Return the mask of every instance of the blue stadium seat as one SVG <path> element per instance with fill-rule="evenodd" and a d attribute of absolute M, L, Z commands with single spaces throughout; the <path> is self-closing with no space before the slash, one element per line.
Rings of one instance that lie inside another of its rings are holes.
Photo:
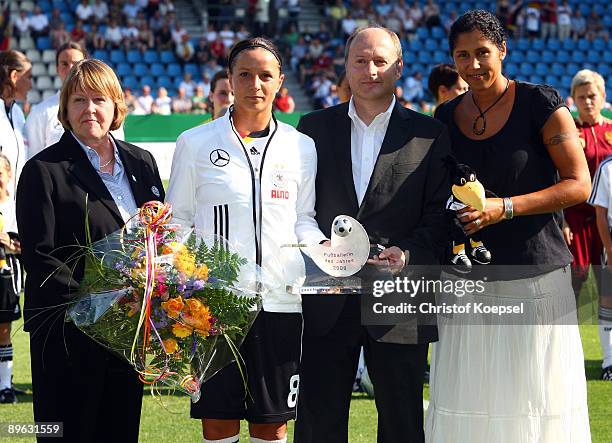
<path fill-rule="evenodd" d="M 591 63 L 595 63 L 601 58 L 599 50 L 591 49 L 589 50 L 588 51 L 586 57 Z"/>
<path fill-rule="evenodd" d="M 544 40 L 540 39 L 541 38 L 537 38 L 533 40 L 531 46 L 532 48 L 538 51 L 541 51 L 545 49 L 545 44 Z"/>
<path fill-rule="evenodd" d="M 431 33 L 433 38 L 438 40 L 442 40 L 446 38 L 446 33 L 444 29 L 440 27 L 434 27 L 431 29 Z"/>
<path fill-rule="evenodd" d="M 550 38 L 547 43 L 547 47 L 549 50 L 556 51 L 560 49 L 561 47 L 561 41 L 555 38 Z"/>
<path fill-rule="evenodd" d="M 602 51 L 606 49 L 606 43 L 603 39 L 599 38 L 592 40 L 592 49 L 599 51 Z"/>
<path fill-rule="evenodd" d="M 471 9 L 471 5 L 470 4 L 466 2 L 461 2 L 457 10 L 458 14 L 460 15 L 466 12 Z"/>
<path fill-rule="evenodd" d="M 127 61 L 134 64 L 137 63 L 142 63 L 143 61 L 142 55 L 140 51 L 138 50 L 129 50 L 127 53 Z"/>
<path fill-rule="evenodd" d="M 566 75 L 572 76 L 572 77 L 581 69 L 583 69 L 577 63 L 571 62 L 566 65 Z"/>
<path fill-rule="evenodd" d="M 524 78 L 525 78 L 532 75 L 533 73 L 533 65 L 530 63 L 525 62 L 520 64 L 520 76 Z"/>
<path fill-rule="evenodd" d="M 517 64 L 512 62 L 510 62 L 504 65 L 504 72 L 507 76 L 511 78 L 515 78 L 519 72 L 519 68 Z"/>
<path fill-rule="evenodd" d="M 44 13 L 51 13 L 53 8 L 53 7 L 50 2 L 45 0 L 40 0 L 42 1 L 38 1 L 37 5 L 39 6 Z"/>
<path fill-rule="evenodd" d="M 101 49 L 97 49 L 92 54 L 94 58 L 107 62 L 108 62 L 110 58 L 109 55 L 108 51 Z"/>
<path fill-rule="evenodd" d="M 154 63 L 151 65 L 150 72 L 152 76 L 158 77 L 166 75 L 166 73 L 164 65 L 160 63 Z"/>
<path fill-rule="evenodd" d="M 159 87 L 163 87 L 167 89 L 167 90 L 173 88 L 173 83 L 171 79 L 167 76 L 162 76 L 160 77 L 159 77 L 157 82 Z"/>
<path fill-rule="evenodd" d="M 540 53 L 536 51 L 532 50 L 528 50 L 526 54 L 526 61 L 530 63 L 537 63 L 540 59 Z"/>
<path fill-rule="evenodd" d="M 122 83 L 123 87 L 126 87 L 135 90 L 139 89 L 139 83 L 135 76 L 127 76 L 125 78 L 124 76 Z"/>
<path fill-rule="evenodd" d="M 605 63 L 612 64 L 612 50 L 608 49 L 609 50 L 605 50 L 603 53 L 602 59 Z"/>
<path fill-rule="evenodd" d="M 173 80 L 173 84 L 176 89 L 178 89 L 180 86 L 181 81 L 182 83 L 182 78 L 176 78 Z"/>
<path fill-rule="evenodd" d="M 195 64 L 186 64 L 184 67 L 184 72 L 187 72 L 191 74 L 194 79 L 199 76 L 200 72 L 198 71 L 200 71 L 197 65 Z"/>
<path fill-rule="evenodd" d="M 177 61 L 175 54 L 171 51 L 162 51 L 160 54 L 160 60 L 161 62 L 166 64 L 171 63 L 176 63 Z"/>
<path fill-rule="evenodd" d="M 542 62 L 546 63 L 550 63 L 548 64 L 555 62 L 556 58 L 553 52 L 549 50 L 543 50 L 541 54 L 541 58 Z"/>
<path fill-rule="evenodd" d="M 575 43 L 573 39 L 569 38 L 567 39 L 565 39 L 562 44 L 563 49 L 567 51 L 572 51 L 575 47 Z"/>
<path fill-rule="evenodd" d="M 425 50 L 430 51 L 434 51 L 438 49 L 438 41 L 432 38 L 429 38 L 425 40 L 424 45 Z"/>
<path fill-rule="evenodd" d="M 571 76 L 565 75 L 560 77 L 560 86 L 561 84 L 563 88 L 568 88 L 572 85 L 571 84 L 573 77 Z"/>
<path fill-rule="evenodd" d="M 598 73 L 600 73 L 604 78 L 612 74 L 612 69 L 609 63 L 601 63 L 599 64 L 598 64 L 596 69 Z"/>
<path fill-rule="evenodd" d="M 42 50 L 53 49 L 51 39 L 48 37 L 39 37 L 36 39 L 36 43 L 37 49 Z"/>
<path fill-rule="evenodd" d="M 549 66 L 544 63 L 537 63 L 535 69 L 536 76 L 537 75 L 541 76 L 545 76 L 547 75 L 549 71 L 548 67 Z"/>
<path fill-rule="evenodd" d="M 612 13 L 609 13 L 603 16 L 603 23 L 604 27 L 609 28 L 607 29 L 612 28 Z"/>
<path fill-rule="evenodd" d="M 172 63 L 167 66 L 167 75 L 172 77 L 181 76 L 182 78 L 182 70 L 180 65 L 176 63 Z"/>
<path fill-rule="evenodd" d="M 141 77 L 150 75 L 151 73 L 147 65 L 143 64 L 136 64 L 134 65 L 133 66 L 133 71 L 134 75 Z"/>
<path fill-rule="evenodd" d="M 438 50 L 433 53 L 433 61 L 435 64 L 448 63 L 452 63 L 452 61 L 449 55 L 446 51 L 442 51 Z"/>
<path fill-rule="evenodd" d="M 557 53 L 557 61 L 560 63 L 567 63 L 569 62 L 571 58 L 569 52 L 565 50 L 559 50 Z"/>
<path fill-rule="evenodd" d="M 580 39 L 578 40 L 577 49 L 581 51 L 585 51 L 591 48 L 591 42 L 590 42 L 586 39 Z"/>
<path fill-rule="evenodd" d="M 526 38 L 522 38 L 518 40 L 517 44 L 517 48 L 521 50 L 526 51 L 530 49 L 530 47 L 529 40 L 525 39 Z"/>
<path fill-rule="evenodd" d="M 559 83 L 559 78 L 553 75 L 546 75 L 544 79 L 544 83 L 554 87 L 558 87 Z"/>
<path fill-rule="evenodd" d="M 591 11 L 591 6 L 585 3 L 582 3 L 578 8 L 583 16 L 585 16 L 585 17 L 589 15 Z"/>
<path fill-rule="evenodd" d="M 423 51 L 418 54 L 418 60 L 420 63 L 427 64 L 431 64 L 432 62 L 432 57 L 430 53 L 425 51 Z"/>
<path fill-rule="evenodd" d="M 516 50 L 509 52 L 509 59 L 513 61 L 515 63 L 519 64 L 525 61 L 525 55 L 523 51 L 516 49 Z"/>
<path fill-rule="evenodd" d="M 149 76 L 144 76 L 140 78 L 140 84 L 141 86 L 148 85 L 153 89 L 157 88 L 156 87 L 156 84 L 153 78 Z"/>
<path fill-rule="evenodd" d="M 413 39 L 410 43 L 410 50 L 413 51 L 419 51 L 423 50 L 424 46 L 422 41 L 418 39 Z"/>
<path fill-rule="evenodd" d="M 403 57 L 405 65 L 406 64 L 411 64 L 416 62 L 417 60 L 416 53 L 413 51 L 406 51 Z"/>
<path fill-rule="evenodd" d="M 110 61 L 113 63 L 119 63 L 126 62 L 125 53 L 121 50 L 111 50 L 110 55 Z"/>
<path fill-rule="evenodd" d="M 119 63 L 117 67 L 116 72 L 117 75 L 122 77 L 129 76 L 132 72 L 132 68 L 130 64 L 128 63 Z"/>
<path fill-rule="evenodd" d="M 145 63 L 153 64 L 154 63 L 159 63 L 159 57 L 157 51 L 152 50 L 148 50 L 144 52 L 143 59 Z"/>
<path fill-rule="evenodd" d="M 531 83 L 540 84 L 544 83 L 544 79 L 542 76 L 536 75 L 532 75 L 528 78 Z"/>
<path fill-rule="evenodd" d="M 559 62 L 554 62 L 556 63 L 552 63 L 550 70 L 551 73 L 557 76 L 562 76 L 565 72 L 565 66 Z"/>
<path fill-rule="evenodd" d="M 425 39 L 429 38 L 429 32 L 428 28 L 424 27 L 418 27 L 416 31 L 416 36 L 420 39 L 425 40 Z"/>
<path fill-rule="evenodd" d="M 585 62 L 586 60 L 585 54 L 583 51 L 579 50 L 573 50 L 571 56 L 571 60 L 576 63 L 580 64 Z"/>

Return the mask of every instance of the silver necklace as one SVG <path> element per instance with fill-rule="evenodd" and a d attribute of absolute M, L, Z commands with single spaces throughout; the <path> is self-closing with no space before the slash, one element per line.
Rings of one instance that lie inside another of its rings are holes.
<path fill-rule="evenodd" d="M 102 169 L 108 166 L 114 159 L 114 158 L 115 157 L 111 156 L 110 160 L 104 164 L 102 165 L 100 165 L 99 169 Z"/>

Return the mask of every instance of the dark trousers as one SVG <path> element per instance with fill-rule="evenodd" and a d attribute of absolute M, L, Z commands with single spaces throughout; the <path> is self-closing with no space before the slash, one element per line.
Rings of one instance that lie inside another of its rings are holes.
<path fill-rule="evenodd" d="M 129 365 L 113 355 L 78 330 L 71 324 L 65 324 L 59 319 L 51 329 L 42 328 L 30 334 L 30 344 L 34 417 L 36 422 L 63 422 L 63 438 L 38 438 L 38 442 L 127 442 L 138 442 L 139 427 L 143 387 L 135 372 Z"/>
<path fill-rule="evenodd" d="M 423 419 L 423 380 L 427 356 L 427 344 L 417 345 L 385 343 L 375 341 L 360 323 L 359 296 L 349 297 L 337 322 L 329 333 L 323 336 L 311 336 L 306 329 L 303 339 L 297 417 L 294 439 L 295 443 L 348 443 L 348 422 L 352 388 L 359 357 L 360 347 L 364 345 L 366 365 L 375 390 L 375 400 L 378 413 L 378 443 L 415 443 L 424 442 Z"/>

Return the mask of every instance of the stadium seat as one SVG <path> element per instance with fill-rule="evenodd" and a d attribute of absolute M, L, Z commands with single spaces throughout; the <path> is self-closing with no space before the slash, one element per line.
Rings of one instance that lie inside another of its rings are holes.
<path fill-rule="evenodd" d="M 528 78 L 531 83 L 540 84 L 544 83 L 544 79 L 542 76 L 538 75 L 532 75 Z"/>
<path fill-rule="evenodd" d="M 530 63 L 525 62 L 520 64 L 520 71 L 519 73 L 521 77 L 526 78 L 532 75 L 533 73 L 533 65 Z"/>
<path fill-rule="evenodd" d="M 49 75 L 53 77 L 57 75 L 57 70 L 56 63 L 50 63 L 48 66 L 48 71 L 47 69 L 48 75 Z"/>
<path fill-rule="evenodd" d="M 110 61 L 113 63 L 121 63 L 126 62 L 125 53 L 121 50 L 111 50 L 110 55 Z"/>
<path fill-rule="evenodd" d="M 557 77 L 553 75 L 546 75 L 544 79 L 544 83 L 554 87 L 558 87 L 559 83 L 558 77 Z"/>
<path fill-rule="evenodd" d="M 549 50 L 556 51 L 560 49 L 561 47 L 561 41 L 555 38 L 550 38 L 547 42 L 547 47 Z"/>
<path fill-rule="evenodd" d="M 580 50 L 573 50 L 571 56 L 571 60 L 576 63 L 580 64 L 585 62 L 586 60 L 585 52 L 584 52 Z"/>
<path fill-rule="evenodd" d="M 577 49 L 581 51 L 586 51 L 590 49 L 591 47 L 591 42 L 590 42 L 586 39 L 579 39 L 577 45 Z"/>
<path fill-rule="evenodd" d="M 565 66 L 559 62 L 554 62 L 556 63 L 552 63 L 550 70 L 550 71 L 553 75 L 560 76 L 564 74 L 565 72 Z"/>
<path fill-rule="evenodd" d="M 561 76 L 560 83 L 561 87 L 565 88 L 569 88 L 571 85 L 571 84 L 573 77 L 568 75 Z"/>
<path fill-rule="evenodd" d="M 417 39 L 413 39 L 410 43 L 410 50 L 413 51 L 420 51 L 424 49 L 423 43 L 422 41 Z"/>
<path fill-rule="evenodd" d="M 567 39 L 565 39 L 562 44 L 563 49 L 567 51 L 572 51 L 575 47 L 575 43 L 573 39 L 569 38 Z"/>
<path fill-rule="evenodd" d="M 529 40 L 525 39 L 526 38 L 522 38 L 518 40 L 517 44 L 517 48 L 523 51 L 526 51 L 530 49 L 530 47 Z"/>
<path fill-rule="evenodd" d="M 413 51 L 409 51 L 405 52 L 403 57 L 405 65 L 406 64 L 411 64 L 416 62 L 417 60 L 416 53 Z"/>
<path fill-rule="evenodd" d="M 24 36 L 26 37 L 21 37 L 19 40 L 19 47 L 21 51 L 26 51 L 30 49 L 35 49 L 36 47 L 34 40 L 30 37 L 28 36 Z"/>
<path fill-rule="evenodd" d="M 540 53 L 536 51 L 532 50 L 528 50 L 526 54 L 525 61 L 531 63 L 537 63 L 539 60 L 540 62 Z"/>
<path fill-rule="evenodd" d="M 28 49 L 25 54 L 29 60 L 33 63 L 41 61 L 41 57 L 40 52 L 36 49 Z"/>
<path fill-rule="evenodd" d="M 156 87 L 156 83 L 152 77 L 148 76 L 144 76 L 140 78 L 140 82 L 139 82 L 141 86 L 148 85 L 153 89 L 157 88 Z"/>
<path fill-rule="evenodd" d="M 34 62 L 32 65 L 32 69 L 31 73 L 34 78 L 35 76 L 35 78 L 40 76 L 47 75 L 47 69 L 46 64 L 38 62 Z"/>
<path fill-rule="evenodd" d="M 547 64 L 543 63 L 537 63 L 535 69 L 536 76 L 537 75 L 545 77 L 549 72 L 549 69 Z"/>
<path fill-rule="evenodd" d="M 62 81 L 59 76 L 55 76 L 53 82 L 53 87 L 56 91 L 57 90 L 61 89 L 62 85 Z"/>
<path fill-rule="evenodd" d="M 166 74 L 164 65 L 163 65 L 159 63 L 153 63 L 151 66 L 150 71 L 151 75 L 152 75 L 156 77 L 164 76 Z"/>
<path fill-rule="evenodd" d="M 542 39 L 538 38 L 537 38 L 533 40 L 531 46 L 532 48 L 538 51 L 541 51 L 545 49 L 545 43 Z"/>
<path fill-rule="evenodd" d="M 56 51 L 51 49 L 52 50 L 47 50 L 43 51 L 42 57 L 42 61 L 45 63 L 54 64 L 56 63 Z"/>
<path fill-rule="evenodd" d="M 557 56 L 556 58 L 559 63 L 568 63 L 570 60 L 570 55 L 568 51 L 564 50 L 560 50 L 557 52 Z"/>
<path fill-rule="evenodd" d="M 41 101 L 41 95 L 38 90 L 32 89 L 28 92 L 27 97 L 27 101 L 31 104 L 35 104 Z"/>
<path fill-rule="evenodd" d="M 35 6 L 33 1 L 25 0 L 27 1 L 22 1 L 20 5 L 19 6 L 20 9 L 23 10 L 31 12 L 34 10 L 34 6 Z"/>
<path fill-rule="evenodd" d="M 167 89 L 167 90 L 173 88 L 173 83 L 171 79 L 167 76 L 160 76 L 157 81 L 158 87 L 163 87 Z"/>
<path fill-rule="evenodd" d="M 592 63 L 596 63 L 601 59 L 600 52 L 594 49 L 589 49 L 586 55 L 586 59 L 590 62 Z"/>
<path fill-rule="evenodd" d="M 578 8 L 583 16 L 586 17 L 590 14 L 591 10 L 591 6 L 585 3 L 582 3 Z"/>
<path fill-rule="evenodd" d="M 116 74 L 121 77 L 130 75 L 132 72 L 132 66 L 128 63 L 119 63 L 116 70 Z"/>
<path fill-rule="evenodd" d="M 157 52 L 153 50 L 146 50 L 143 56 L 144 62 L 151 64 L 155 63 L 159 63 L 159 57 Z"/>
<path fill-rule="evenodd" d="M 612 74 L 612 69 L 609 63 L 601 63 L 599 64 L 598 64 L 596 69 L 598 73 L 600 73 L 604 78 Z"/>
<path fill-rule="evenodd" d="M 197 65 L 195 64 L 186 64 L 183 71 L 191 74 L 194 79 L 200 76 L 200 71 Z"/>
<path fill-rule="evenodd" d="M 517 64 L 512 62 L 510 62 L 505 65 L 504 70 L 505 74 L 509 77 L 511 78 L 515 78 L 519 72 L 519 68 Z"/>
<path fill-rule="evenodd" d="M 151 75 L 154 75 L 147 66 L 146 64 L 135 64 L 137 65 L 133 65 L 133 74 L 140 77 Z"/>
<path fill-rule="evenodd" d="M 49 1 L 45 0 L 41 0 L 37 2 L 38 5 L 44 13 L 51 13 L 53 8 L 53 7 Z"/>
<path fill-rule="evenodd" d="M 452 63 L 452 61 L 449 54 L 445 51 L 438 50 L 433 53 L 433 61 L 435 64 L 448 63 Z"/>
<path fill-rule="evenodd" d="M 107 62 L 110 58 L 108 51 L 101 49 L 96 49 L 98 50 L 94 50 L 93 55 L 94 58 Z"/>
<path fill-rule="evenodd" d="M 509 59 L 518 64 L 523 63 L 525 60 L 525 54 L 522 50 L 516 49 L 513 51 L 509 52 Z"/>
<path fill-rule="evenodd" d="M 175 54 L 171 51 L 162 51 L 160 54 L 160 61 L 165 64 L 170 63 L 176 63 L 177 61 Z"/>
<path fill-rule="evenodd" d="M 592 40 L 592 49 L 593 49 L 600 52 L 606 49 L 606 43 L 603 39 L 599 38 Z"/>
<path fill-rule="evenodd" d="M 566 74 L 573 77 L 582 67 L 577 64 L 578 63 L 571 62 L 566 65 Z"/>
<path fill-rule="evenodd" d="M 432 38 L 429 38 L 425 40 L 424 45 L 425 50 L 430 51 L 434 51 L 438 49 L 438 41 Z"/>
<path fill-rule="evenodd" d="M 171 77 L 182 76 L 182 70 L 180 65 L 176 63 L 172 63 L 167 66 L 167 75 Z"/>
<path fill-rule="evenodd" d="M 428 28 L 424 27 L 418 27 L 416 31 L 416 35 L 419 39 L 424 40 L 428 38 L 429 38 L 429 32 Z"/>
<path fill-rule="evenodd" d="M 44 90 L 42 94 L 42 100 L 45 100 L 50 97 L 56 94 L 57 90 L 53 89 L 46 89 L 48 90 Z"/>
<path fill-rule="evenodd" d="M 431 30 L 432 37 L 440 41 L 440 40 L 444 40 L 446 37 L 446 33 L 444 29 L 440 27 L 433 27 Z"/>
<path fill-rule="evenodd" d="M 555 62 L 556 58 L 553 52 L 549 50 L 543 50 L 541 54 L 541 59 L 543 63 L 547 63 L 549 64 Z"/>
<path fill-rule="evenodd" d="M 418 60 L 420 63 L 427 64 L 431 64 L 433 60 L 432 61 L 432 57 L 430 53 L 425 51 L 423 51 L 418 54 Z"/>
<path fill-rule="evenodd" d="M 136 50 L 130 50 L 127 52 L 127 56 L 126 58 L 128 62 L 133 64 L 138 63 L 142 63 L 143 61 L 142 55 L 140 51 Z"/>
<path fill-rule="evenodd" d="M 41 76 L 36 79 L 36 89 L 41 90 L 49 89 L 53 89 L 53 83 L 50 77 L 48 76 Z"/>
<path fill-rule="evenodd" d="M 139 87 L 139 83 L 137 79 L 133 76 L 125 76 L 123 80 L 122 85 L 133 90 L 137 90 Z"/>
<path fill-rule="evenodd" d="M 50 38 L 48 37 L 38 37 L 36 40 L 36 45 L 39 50 L 53 49 L 52 48 L 52 43 Z"/>
<path fill-rule="evenodd" d="M 608 49 L 609 50 L 605 50 L 603 53 L 602 59 L 605 63 L 612 64 L 612 50 Z"/>

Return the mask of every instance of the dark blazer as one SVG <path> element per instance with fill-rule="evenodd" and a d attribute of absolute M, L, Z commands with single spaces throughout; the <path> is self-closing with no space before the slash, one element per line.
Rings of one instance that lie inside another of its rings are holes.
<path fill-rule="evenodd" d="M 59 142 L 47 148 L 28 161 L 24 167 L 18 184 L 16 213 L 21 240 L 23 261 L 27 272 L 25 289 L 24 330 L 33 332 L 54 313 L 66 309 L 65 304 L 75 296 L 84 271 L 82 262 L 73 270 L 64 264 L 77 249 L 70 246 L 87 244 L 85 226 L 87 213 L 92 242 L 96 241 L 121 228 L 124 224 L 118 209 L 105 185 L 83 150 L 70 132 L 66 131 Z M 164 200 L 164 191 L 154 158 L 149 152 L 123 141 L 115 140 L 136 203 L 139 207 L 148 200 Z"/>
<path fill-rule="evenodd" d="M 344 214 L 354 217 L 362 223 L 369 235 L 371 243 L 386 246 L 397 246 L 405 250 L 409 265 L 439 265 L 448 236 L 448 223 L 444 215 L 445 202 L 450 194 L 449 173 L 440 160 L 450 153 L 450 141 L 445 126 L 431 118 L 404 108 L 397 103 L 392 112 L 386 134 L 362 204 L 358 204 L 352 173 L 351 150 L 351 121 L 348 115 L 348 102 L 303 116 L 298 125 L 299 130 L 314 139 L 318 156 L 318 165 L 316 183 L 316 219 L 321 230 L 329 237 L 332 221 L 337 215 Z M 306 334 L 324 335 L 335 323 L 342 309 L 347 296 L 303 296 L 303 313 Z M 395 343 L 422 343 L 437 340 L 436 327 L 422 327 L 415 324 L 388 326 L 369 326 L 368 331 L 374 339 Z"/>

